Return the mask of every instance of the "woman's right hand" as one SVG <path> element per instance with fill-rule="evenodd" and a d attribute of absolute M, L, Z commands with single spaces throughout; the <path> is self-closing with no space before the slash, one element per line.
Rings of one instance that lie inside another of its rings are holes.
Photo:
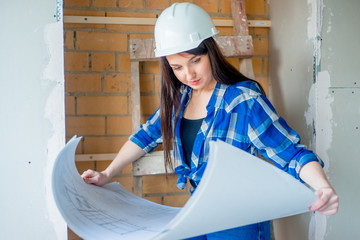
<path fill-rule="evenodd" d="M 92 184 L 96 185 L 101 186 L 105 185 L 110 179 L 110 177 L 106 175 L 106 174 L 102 172 L 99 172 L 89 169 L 84 172 L 83 173 L 81 176 L 86 183 Z"/>

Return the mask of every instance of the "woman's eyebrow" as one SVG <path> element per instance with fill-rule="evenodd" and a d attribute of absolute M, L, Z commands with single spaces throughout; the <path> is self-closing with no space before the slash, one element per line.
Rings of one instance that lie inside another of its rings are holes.
<path fill-rule="evenodd" d="M 194 58 L 199 57 L 199 55 L 195 55 L 189 59 L 188 62 L 192 61 Z M 181 65 L 174 63 L 175 64 L 171 64 L 169 63 L 170 66 L 179 66 Z"/>

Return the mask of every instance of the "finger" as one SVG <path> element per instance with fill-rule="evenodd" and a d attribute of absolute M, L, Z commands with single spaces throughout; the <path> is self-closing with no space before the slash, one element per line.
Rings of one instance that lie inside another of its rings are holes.
<path fill-rule="evenodd" d="M 326 202 L 323 198 L 323 193 L 321 192 L 316 191 L 315 193 L 317 196 L 318 197 L 316 201 L 310 206 L 310 210 L 313 211 L 317 211 L 326 204 Z"/>
<path fill-rule="evenodd" d="M 322 199 L 320 199 L 316 200 L 313 204 L 314 205 L 311 205 L 309 209 L 311 210 L 309 211 L 317 211 L 322 207 L 325 205 L 325 204 Z"/>
<path fill-rule="evenodd" d="M 337 213 L 338 212 L 338 208 L 336 207 L 333 208 L 324 210 L 325 211 L 319 211 L 320 214 L 325 215 L 333 215 Z"/>
<path fill-rule="evenodd" d="M 82 175 L 80 175 L 84 178 L 85 177 L 88 178 L 86 177 L 91 177 L 95 175 L 95 171 L 90 169 L 89 169 L 85 171 L 84 171 Z"/>
<path fill-rule="evenodd" d="M 333 196 L 328 202 L 327 204 L 317 210 L 321 213 L 324 214 L 324 213 L 330 211 L 335 213 L 332 214 L 335 214 L 338 210 L 339 204 L 339 200 L 338 196 Z"/>
<path fill-rule="evenodd" d="M 324 214 L 335 214 L 337 211 L 339 204 L 339 198 L 336 194 L 334 190 L 331 188 L 324 188 L 317 191 L 316 190 L 316 194 L 319 198 L 318 199 L 310 208 L 311 211 L 319 211 L 319 213 Z"/>

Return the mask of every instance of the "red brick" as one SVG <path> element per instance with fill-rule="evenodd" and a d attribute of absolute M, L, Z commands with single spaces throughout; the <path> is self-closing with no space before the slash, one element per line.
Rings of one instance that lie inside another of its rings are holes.
<path fill-rule="evenodd" d="M 156 13 L 148 12 L 139 12 L 131 11 L 124 12 L 112 11 L 108 11 L 107 14 L 108 17 L 129 17 L 134 18 L 132 17 L 139 18 L 155 18 L 157 14 Z M 123 2 L 125 4 L 127 4 L 126 1 L 130 1 L 133 3 L 137 0 L 121 0 L 121 4 L 119 1 L 119 5 L 122 6 Z M 141 1 L 143 0 L 139 0 Z"/>
<path fill-rule="evenodd" d="M 253 67 L 254 73 L 255 75 L 259 75 L 263 74 L 263 63 L 262 65 L 263 59 L 260 57 L 253 57 L 252 60 Z"/>
<path fill-rule="evenodd" d="M 142 93 L 149 92 L 153 92 L 154 90 L 154 75 L 150 74 L 140 74 L 140 90 Z"/>
<path fill-rule="evenodd" d="M 196 4 L 203 8 L 206 12 L 211 13 L 217 13 L 218 11 L 218 0 L 208 0 L 204 1 L 196 2 L 198 3 Z"/>
<path fill-rule="evenodd" d="M 174 174 L 169 174 L 166 178 L 165 175 L 157 175 L 143 176 L 143 194 L 160 193 L 179 192 L 183 191 L 176 187 L 176 185 L 178 176 Z"/>
<path fill-rule="evenodd" d="M 158 204 L 162 204 L 163 200 L 163 197 L 161 196 L 144 196 L 146 197 L 142 197 L 147 200 Z"/>
<path fill-rule="evenodd" d="M 160 92 L 161 80 L 160 75 L 155 75 L 155 93 L 160 94 Z"/>
<path fill-rule="evenodd" d="M 254 50 L 254 55 L 268 55 L 268 38 L 253 38 Z"/>
<path fill-rule="evenodd" d="M 68 30 L 64 31 L 64 49 L 66 50 L 70 50 L 74 49 L 74 31 L 71 31 Z"/>
<path fill-rule="evenodd" d="M 142 114 L 152 114 L 159 108 L 160 104 L 160 100 L 159 96 L 141 96 L 141 108 Z"/>
<path fill-rule="evenodd" d="M 142 62 L 141 64 L 142 68 L 140 69 L 142 69 L 141 73 L 159 73 L 160 70 L 159 61 L 145 61 L 147 62 Z"/>
<path fill-rule="evenodd" d="M 125 116 L 123 117 L 108 117 L 107 120 L 107 134 L 110 135 L 130 135 L 132 132 L 132 118 L 129 116 Z"/>
<path fill-rule="evenodd" d="M 75 113 L 75 97 L 73 96 L 65 96 L 65 111 L 66 115 L 74 115 Z"/>
<path fill-rule="evenodd" d="M 125 9 L 134 8 L 143 8 L 143 0 L 120 0 L 119 3 L 119 8 L 127 8 Z"/>
<path fill-rule="evenodd" d="M 156 9 L 163 10 L 169 6 L 169 1 L 167 0 L 145 0 L 145 5 L 146 9 Z"/>
<path fill-rule="evenodd" d="M 177 207 L 183 207 L 190 197 L 190 194 L 185 194 L 183 195 L 165 195 L 163 198 L 163 204 L 168 206 Z M 185 191 L 187 190 L 182 190 Z"/>
<path fill-rule="evenodd" d="M 96 7 L 116 7 L 116 0 L 92 0 L 92 5 Z"/>
<path fill-rule="evenodd" d="M 88 7 L 90 6 L 89 1 L 90 0 L 64 0 L 64 8 L 69 7 Z"/>
<path fill-rule="evenodd" d="M 246 9 L 246 13 L 249 15 L 264 15 L 265 13 L 265 1 L 267 0 L 246 0 L 245 3 Z"/>
<path fill-rule="evenodd" d="M 226 14 L 232 13 L 231 8 L 231 1 L 229 0 L 221 0 L 221 9 L 220 9 L 221 11 L 219 12 L 224 13 L 228 13 Z"/>
<path fill-rule="evenodd" d="M 254 35 L 257 36 L 261 35 L 264 36 L 268 36 L 269 34 L 269 28 L 261 27 L 254 27 Z"/>
<path fill-rule="evenodd" d="M 264 57 L 264 74 L 267 75 L 269 74 L 269 62 L 268 59 L 269 61 L 268 57 Z"/>
<path fill-rule="evenodd" d="M 233 66 L 237 69 L 239 69 L 239 58 L 233 57 L 231 58 L 227 58 L 227 61 Z"/>
<path fill-rule="evenodd" d="M 268 79 L 267 77 L 255 77 L 256 81 L 262 86 L 266 94 L 270 93 L 269 92 Z"/>
<path fill-rule="evenodd" d="M 105 75 L 104 78 L 104 92 L 107 93 L 127 93 L 131 91 L 131 74 L 129 73 L 120 73 L 122 74 L 117 74 Z"/>
<path fill-rule="evenodd" d="M 128 139 L 128 137 L 84 137 L 84 152 L 85 154 L 106 153 L 117 153 L 122 146 Z"/>
<path fill-rule="evenodd" d="M 66 73 L 65 76 L 65 91 L 68 92 L 101 92 L 101 75 L 99 74 L 92 73 L 78 74 L 74 74 Z"/>
<path fill-rule="evenodd" d="M 81 136 L 88 135 L 104 135 L 105 133 L 105 118 L 103 117 L 79 117 L 75 116 L 77 117 L 67 117 L 66 120 L 66 131 L 67 135 L 77 135 Z"/>
<path fill-rule="evenodd" d="M 223 36 L 230 35 L 234 35 L 234 31 L 233 27 L 216 27 L 216 28 L 219 32 L 218 36 L 219 35 Z"/>
<path fill-rule="evenodd" d="M 64 9 L 63 13 L 65 17 L 66 16 L 105 16 L 105 11 L 97 11 L 91 10 L 73 9 Z M 73 0 L 68 0 L 71 1 Z"/>
<path fill-rule="evenodd" d="M 65 52 L 64 57 L 65 72 L 66 71 L 88 71 L 89 69 L 89 54 L 85 52 Z"/>
<path fill-rule="evenodd" d="M 115 71 L 115 53 L 93 53 L 91 57 L 92 63 L 92 67 L 91 67 L 93 71 Z"/>
<path fill-rule="evenodd" d="M 120 72 L 130 73 L 131 71 L 130 57 L 129 54 L 118 54 L 117 57 L 118 60 L 117 71 Z"/>
<path fill-rule="evenodd" d="M 129 177 L 131 176 L 127 177 L 118 177 L 111 179 L 111 182 L 118 182 L 128 191 L 132 193 L 133 193 L 133 177 Z"/>
<path fill-rule="evenodd" d="M 67 228 L 68 232 L 67 231 L 68 235 L 67 240 L 82 240 L 82 238 L 81 238 L 77 235 L 69 228 Z"/>
<path fill-rule="evenodd" d="M 77 161 L 76 164 L 77 169 L 80 175 L 85 171 L 89 169 L 95 169 L 95 161 Z"/>
<path fill-rule="evenodd" d="M 109 114 L 128 114 L 128 97 L 124 96 L 81 96 L 77 98 L 77 112 L 79 115 L 86 114 L 98 115 Z"/>
<path fill-rule="evenodd" d="M 137 33 L 135 34 L 130 34 L 130 37 L 128 38 L 133 39 L 152 39 L 154 38 L 154 34 L 153 33 L 147 34 L 141 33 Z"/>
<path fill-rule="evenodd" d="M 105 170 L 110 164 L 113 161 L 111 160 L 107 161 L 107 160 L 105 161 L 96 161 L 96 166 L 95 170 L 100 172 Z"/>
<path fill-rule="evenodd" d="M 122 33 L 111 33 L 105 32 L 107 33 L 99 32 L 77 32 L 76 43 L 77 49 L 82 50 L 86 50 L 109 51 L 120 51 L 124 52 L 127 51 L 127 35 Z"/>

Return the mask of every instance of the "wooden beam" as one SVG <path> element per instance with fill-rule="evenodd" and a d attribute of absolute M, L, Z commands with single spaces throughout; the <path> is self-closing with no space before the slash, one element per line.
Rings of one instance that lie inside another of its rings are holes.
<path fill-rule="evenodd" d="M 76 154 L 75 157 L 75 161 L 79 162 L 88 161 L 110 161 L 114 159 L 117 154 L 115 153 L 109 153 L 105 154 Z"/>
<path fill-rule="evenodd" d="M 215 39 L 225 57 L 250 57 L 253 55 L 253 51 L 252 36 L 219 36 L 215 38 Z M 130 60 L 135 61 L 150 61 L 159 60 L 155 57 L 154 50 L 154 39 L 130 39 Z"/>
<path fill-rule="evenodd" d="M 86 16 L 64 16 L 64 23 L 99 24 L 112 24 L 135 25 L 155 25 L 157 18 L 145 18 L 123 17 L 106 17 Z M 249 27 L 271 27 L 271 20 L 248 20 L 247 22 Z M 233 19 L 213 19 L 215 26 L 228 27 L 233 27 Z"/>

